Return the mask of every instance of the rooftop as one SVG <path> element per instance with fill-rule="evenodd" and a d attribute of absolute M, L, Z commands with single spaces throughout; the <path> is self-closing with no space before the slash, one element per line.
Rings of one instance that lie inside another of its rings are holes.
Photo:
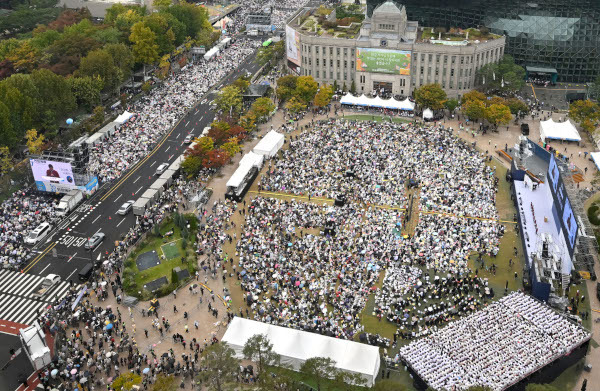
<path fill-rule="evenodd" d="M 291 21 L 290 25 L 299 30 L 304 34 L 308 35 L 327 36 L 331 37 L 352 39 L 357 38 L 363 21 L 365 17 L 366 5 L 346 4 L 342 4 L 333 8 L 328 8 L 322 5 L 318 8 L 311 9 L 301 16 Z"/>
<path fill-rule="evenodd" d="M 467 29 L 451 28 L 449 29 L 437 27 L 422 27 L 418 33 L 417 42 L 427 42 L 435 44 L 445 44 L 456 45 L 462 42 L 466 45 L 470 43 L 476 43 L 489 41 L 500 38 L 502 36 L 491 33 L 485 29 L 481 29 L 471 28 Z"/>

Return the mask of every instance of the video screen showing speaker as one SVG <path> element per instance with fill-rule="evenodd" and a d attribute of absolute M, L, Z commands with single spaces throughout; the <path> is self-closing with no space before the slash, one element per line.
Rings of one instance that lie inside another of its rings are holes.
<path fill-rule="evenodd" d="M 72 167 L 70 163 L 61 162 L 42 159 L 30 159 L 30 164 L 34 179 L 38 190 L 41 191 L 65 193 L 77 188 L 73 174 Z"/>

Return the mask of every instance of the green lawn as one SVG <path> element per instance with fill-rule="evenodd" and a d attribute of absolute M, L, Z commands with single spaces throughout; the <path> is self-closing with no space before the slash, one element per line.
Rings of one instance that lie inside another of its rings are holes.
<path fill-rule="evenodd" d="M 389 122 L 389 116 L 372 115 L 362 114 L 354 114 L 350 115 L 344 115 L 343 119 L 351 120 L 364 121 L 387 122 Z M 409 123 L 414 121 L 407 118 L 401 117 L 395 117 L 392 119 L 394 123 Z M 341 115 L 337 117 L 342 118 Z"/>
<path fill-rule="evenodd" d="M 172 270 L 176 267 L 189 270 L 191 276 L 194 274 L 197 267 L 196 258 L 192 248 L 192 243 L 188 242 L 187 248 L 183 249 L 183 242 L 180 229 L 176 226 L 172 220 L 160 226 L 160 234 L 164 235 L 172 230 L 173 234 L 168 237 L 157 237 L 153 233 L 149 233 L 148 237 L 142 243 L 130 256 L 125 263 L 124 280 L 124 288 L 127 294 L 143 299 L 149 299 L 152 295 L 148 292 L 143 290 L 143 286 L 149 282 L 164 276 L 165 276 L 171 285 L 172 281 Z M 161 264 L 150 268 L 140 272 L 137 267 L 136 260 L 139 255 L 151 251 L 156 251 L 161 261 Z M 194 238 L 196 223 L 190 231 L 190 238 Z M 157 291 L 158 296 L 165 292 Z"/>

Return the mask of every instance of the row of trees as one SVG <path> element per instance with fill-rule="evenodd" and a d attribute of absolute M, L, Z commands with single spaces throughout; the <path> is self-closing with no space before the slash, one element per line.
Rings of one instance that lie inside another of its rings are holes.
<path fill-rule="evenodd" d="M 428 108 L 435 110 L 447 109 L 452 113 L 457 107 L 461 107 L 465 115 L 474 120 L 484 119 L 496 126 L 508 124 L 513 116 L 519 113 L 527 113 L 529 109 L 528 105 L 516 98 L 503 98 L 499 96 L 487 96 L 482 92 L 473 90 L 463 95 L 460 102 L 456 98 L 448 99 L 446 93 L 439 84 L 427 84 L 414 91 L 415 101 L 422 109 Z"/>
<path fill-rule="evenodd" d="M 65 10 L 54 20 L 46 25 L 38 25 L 29 37 L 0 40 L 0 96 L 0 146 L 7 146 L 11 151 L 22 142 L 26 131 L 32 128 L 37 129 L 51 139 L 63 119 L 81 111 L 90 112 L 101 103 L 101 94 L 119 94 L 119 88 L 130 76 L 135 64 L 151 64 L 161 59 L 163 74 L 167 74 L 172 54 L 178 54 L 175 48 L 184 43 L 188 49 L 195 40 L 198 44 L 211 45 L 218 37 L 209 22 L 206 9 L 184 2 L 172 5 L 170 0 L 161 0 L 153 2 L 159 11 L 149 14 L 145 7 L 116 4 L 109 8 L 104 23 L 93 24 L 88 9 Z"/>
<path fill-rule="evenodd" d="M 297 113 L 306 110 L 309 105 L 319 108 L 327 106 L 330 102 L 334 92 L 333 87 L 325 84 L 319 85 L 312 76 L 301 76 L 287 75 L 277 79 L 277 86 L 276 95 L 280 102 L 285 102 L 284 106 L 290 113 Z"/>

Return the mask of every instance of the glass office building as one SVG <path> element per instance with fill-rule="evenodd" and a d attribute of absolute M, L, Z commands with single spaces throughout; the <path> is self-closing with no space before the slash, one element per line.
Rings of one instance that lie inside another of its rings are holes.
<path fill-rule="evenodd" d="M 400 0 L 406 7 L 409 19 L 418 21 L 421 26 L 466 28 L 474 26 L 486 26 L 493 32 L 507 36 L 506 53 L 513 55 L 519 65 L 552 68 L 558 71 L 558 80 L 565 82 L 585 82 L 594 80 L 600 73 L 600 0 Z M 368 0 L 369 12 L 384 0 Z"/>

